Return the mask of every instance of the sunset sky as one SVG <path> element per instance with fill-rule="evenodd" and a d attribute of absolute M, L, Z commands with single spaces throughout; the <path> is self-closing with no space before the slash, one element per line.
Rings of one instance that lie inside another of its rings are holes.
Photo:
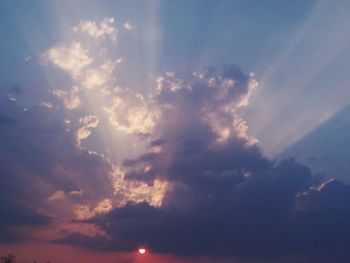
<path fill-rule="evenodd" d="M 350 258 L 350 73 L 350 2 L 345 0 L 294 1 L 266 0 L 181 0 L 177 1 L 139 0 L 118 1 L 106 0 L 54 0 L 12 1 L 0 0 L 0 208 L 0 256 L 15 254 L 18 263 L 35 261 L 56 263 L 95 262 L 118 263 L 215 263 L 304 263 L 349 262 Z"/>

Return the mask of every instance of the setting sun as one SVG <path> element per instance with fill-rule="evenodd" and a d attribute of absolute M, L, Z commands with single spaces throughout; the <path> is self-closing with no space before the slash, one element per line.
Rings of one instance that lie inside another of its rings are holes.
<path fill-rule="evenodd" d="M 146 249 L 144 248 L 139 248 L 138 250 L 139 254 L 145 254 L 146 253 Z"/>

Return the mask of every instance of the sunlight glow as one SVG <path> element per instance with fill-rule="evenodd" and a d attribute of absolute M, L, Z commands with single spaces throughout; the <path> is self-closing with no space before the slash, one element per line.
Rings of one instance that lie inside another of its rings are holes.
<path fill-rule="evenodd" d="M 111 173 L 109 178 L 115 190 L 113 199 L 106 198 L 101 200 L 97 205 L 88 202 L 75 204 L 74 213 L 76 219 L 88 219 L 99 214 L 106 213 L 129 202 L 141 203 L 146 201 L 152 206 L 159 207 L 162 203 L 164 195 L 168 187 L 168 183 L 156 180 L 152 184 L 139 181 L 125 180 L 125 171 L 118 170 L 121 161 L 126 158 L 132 158 L 142 153 L 145 149 L 147 143 L 138 139 L 139 135 L 149 134 L 152 130 L 158 117 L 158 112 L 148 106 L 149 98 L 152 92 L 150 86 L 155 83 L 145 83 L 141 90 L 137 90 L 120 80 L 125 71 L 136 73 L 130 64 L 124 62 L 123 40 L 127 41 L 127 35 L 138 28 L 130 22 L 121 25 L 111 16 L 98 21 L 90 20 L 83 20 L 68 27 L 69 37 L 55 44 L 40 55 L 42 66 L 54 75 L 61 71 L 65 74 L 67 82 L 57 82 L 52 78 L 53 87 L 50 93 L 56 97 L 55 101 L 42 103 L 42 107 L 58 108 L 63 109 L 69 118 L 69 122 L 65 123 L 67 132 L 75 132 L 77 150 L 87 150 L 88 154 L 102 155 L 112 166 Z M 145 37 L 147 55 L 143 66 L 148 73 L 154 71 L 159 33 L 157 19 L 158 1 L 153 1 L 149 11 L 150 19 L 144 29 L 149 33 Z M 64 192 L 58 192 L 49 198 L 50 201 L 62 200 L 68 202 Z M 146 166 L 141 168 L 147 172 L 151 172 L 151 167 Z M 119 31 L 124 29 L 124 33 L 119 36 Z M 149 81 L 154 81 L 153 77 L 149 75 Z M 118 157 L 116 155 L 113 149 L 117 149 Z M 127 61 L 130 57 L 124 56 Z"/>
<path fill-rule="evenodd" d="M 138 251 L 139 254 L 145 254 L 146 253 L 146 249 L 144 248 L 139 248 Z"/>

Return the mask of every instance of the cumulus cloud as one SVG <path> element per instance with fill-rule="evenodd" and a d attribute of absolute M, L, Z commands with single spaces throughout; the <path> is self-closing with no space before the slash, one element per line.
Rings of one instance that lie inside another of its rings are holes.
<path fill-rule="evenodd" d="M 40 107 L 19 112 L 15 102 L 10 106 L 14 114 L 0 114 L 0 123 L 6 132 L 2 139 L 5 147 L 0 149 L 0 156 L 5 156 L 2 168 L 9 182 L 19 189 L 21 199 L 29 195 L 17 180 L 18 168 L 29 172 L 26 178 L 40 185 L 41 189 L 29 204 L 32 211 L 39 207 L 47 215 L 76 220 L 87 227 L 87 231 L 73 231 L 60 237 L 59 242 L 83 245 L 104 250 L 130 251 L 142 244 L 156 252 L 183 255 L 229 256 L 267 258 L 271 256 L 310 253 L 343 253 L 350 241 L 349 218 L 349 188 L 341 183 L 332 181 L 323 183 L 305 167 L 290 159 L 278 163 L 265 157 L 260 150 L 257 140 L 248 135 L 248 124 L 240 115 L 241 109 L 248 106 L 250 98 L 259 85 L 253 74 L 246 74 L 237 66 L 231 65 L 218 69 L 194 72 L 192 77 L 184 80 L 178 78 L 171 71 L 155 79 L 156 91 L 150 98 L 115 83 L 114 67 L 122 61 L 106 57 L 106 52 L 93 52 L 80 42 L 75 41 L 71 44 L 58 44 L 43 54 L 44 60 L 67 72 L 74 84 L 70 89 L 54 89 L 53 94 L 62 100 L 65 109 L 80 109 L 58 119 L 51 117 Z M 105 155 L 81 146 L 81 141 L 91 136 L 91 131 L 101 125 L 110 125 L 114 127 L 113 132 L 121 132 L 136 139 L 145 146 L 141 152 L 120 162 L 113 162 Z M 117 32 L 113 19 L 108 18 L 99 23 L 92 21 L 81 21 L 72 31 L 96 39 L 117 38 Z M 16 125 L 17 133 L 11 132 L 11 125 Z M 18 152 L 13 153 L 11 145 L 16 145 Z M 131 30 L 131 25 L 123 25 L 126 30 Z M 16 119 L 15 123 L 8 122 L 9 119 Z M 16 159 L 16 164 L 7 161 Z"/>
<path fill-rule="evenodd" d="M 98 207 L 101 201 L 113 195 L 114 191 L 110 178 L 113 168 L 109 160 L 103 156 L 76 146 L 76 135 L 79 129 L 83 127 L 88 130 L 96 126 L 98 121 L 94 116 L 84 116 L 78 126 L 71 125 L 70 132 L 66 129 L 65 117 L 57 113 L 55 108 L 48 112 L 43 106 L 34 106 L 25 111 L 18 105 L 10 101 L 4 96 L 0 96 L 0 111 L 6 118 L 17 120 L 5 125 L 1 125 L 0 174 L 1 178 L 0 189 L 0 204 L 5 213 L 0 220 L 0 230 L 6 229 L 7 236 L 6 240 L 22 238 L 33 230 L 22 227 L 29 227 L 34 226 L 38 229 L 52 227 L 52 218 L 59 218 L 66 221 L 77 219 L 76 214 L 77 206 L 87 204 L 93 208 Z M 101 205 L 99 211 L 107 207 Z"/>
<path fill-rule="evenodd" d="M 116 41 L 118 32 L 115 26 L 114 25 L 114 19 L 115 18 L 111 17 L 110 18 L 106 18 L 102 21 L 100 23 L 96 23 L 95 21 L 88 20 L 80 21 L 78 25 L 71 29 L 75 32 L 80 32 L 86 34 L 91 37 L 94 38 L 105 38 L 107 37 L 114 41 Z"/>
<path fill-rule="evenodd" d="M 158 115 L 156 111 L 147 105 L 144 98 L 142 94 L 136 93 L 128 89 L 119 87 L 109 91 L 107 93 L 110 99 L 104 107 L 104 109 L 112 125 L 114 125 L 117 129 L 125 132 L 131 134 L 147 134 L 151 132 L 153 128 Z"/>
<path fill-rule="evenodd" d="M 96 213 L 100 214 L 104 214 L 110 212 L 112 209 L 113 208 L 112 203 L 110 199 L 105 199 L 103 200 L 98 204 L 94 210 L 96 211 Z"/>
<path fill-rule="evenodd" d="M 45 102 L 42 102 L 38 105 L 49 109 L 52 109 L 54 107 L 52 103 L 44 101 Z M 57 95 L 60 93 L 59 91 Z"/>
<path fill-rule="evenodd" d="M 62 191 L 58 191 L 54 192 L 51 196 L 49 196 L 47 200 L 50 201 L 54 201 L 61 200 L 65 198 L 65 194 L 64 191 L 60 190 Z"/>
<path fill-rule="evenodd" d="M 85 79 L 82 81 L 84 86 L 88 88 L 92 88 L 104 85 L 105 84 L 111 79 L 113 75 L 112 75 L 115 65 L 119 63 L 117 62 L 113 62 L 109 60 L 106 60 L 106 61 L 97 67 L 88 69 L 85 74 Z"/>
<path fill-rule="evenodd" d="M 74 85 L 70 88 L 53 89 L 52 94 L 61 100 L 66 110 L 76 110 L 69 113 L 69 118 L 63 116 L 61 120 L 64 124 L 66 133 L 75 137 L 75 146 L 71 145 L 71 140 L 67 145 L 81 157 L 86 155 L 101 160 L 106 167 L 102 167 L 101 171 L 97 172 L 91 167 L 91 173 L 95 172 L 94 176 L 86 175 L 75 178 L 73 190 L 68 190 L 63 187 L 59 187 L 49 194 L 46 198 L 48 209 L 57 210 L 66 209 L 71 217 L 81 220 L 90 218 L 102 213 L 106 213 L 114 207 L 120 207 L 129 202 L 141 203 L 145 201 L 156 206 L 160 206 L 167 188 L 167 182 L 156 180 L 151 184 L 143 182 L 129 181 L 125 178 L 126 170 L 120 167 L 121 163 L 113 164 L 106 155 L 90 149 L 85 143 L 82 147 L 83 141 L 91 135 L 93 129 L 103 129 L 109 126 L 117 132 L 132 136 L 147 136 L 151 133 L 158 115 L 142 94 L 137 93 L 127 88 L 117 85 L 114 70 L 124 59 L 120 58 L 111 59 L 103 47 L 103 41 L 98 42 L 101 47 L 101 52 L 94 52 L 89 44 L 90 40 L 86 42 L 83 37 L 79 42 L 73 40 L 71 45 L 61 43 L 44 52 L 43 56 L 44 60 L 57 66 L 68 73 Z M 91 37 L 103 40 L 110 36 L 116 36 L 117 29 L 113 26 L 112 30 L 113 19 L 107 18 L 101 24 L 91 21 L 81 21 L 73 30 L 77 33 L 86 34 Z M 84 176 L 91 176 L 92 181 L 100 176 L 100 180 L 110 186 L 111 191 L 100 192 L 100 190 L 92 189 L 90 183 L 84 182 Z M 60 166 L 56 168 L 66 177 L 71 177 L 69 169 Z M 76 163 L 74 168 L 80 169 L 80 165 L 87 165 L 83 163 Z M 98 170 L 99 164 L 92 163 Z M 40 106 L 46 107 L 47 103 Z M 59 110 L 58 106 L 55 110 Z"/>
<path fill-rule="evenodd" d="M 79 119 L 80 128 L 77 130 L 76 137 L 77 143 L 80 147 L 81 143 L 81 141 L 89 137 L 91 133 L 91 129 L 94 128 L 96 128 L 99 122 L 99 120 L 97 116 L 92 115 L 88 115 Z"/>
<path fill-rule="evenodd" d="M 91 111 L 91 100 L 97 101 L 96 102 L 92 113 L 101 120 L 107 120 L 107 125 L 112 125 L 119 131 L 129 134 L 145 134 L 152 128 L 155 116 L 154 112 L 150 112 L 142 95 L 130 91 L 126 88 L 117 86 L 115 71 L 116 67 L 124 60 L 120 57 L 112 58 L 110 57 L 105 46 L 105 41 L 107 37 L 115 39 L 117 35 L 117 28 L 115 27 L 113 18 L 106 18 L 100 23 L 89 21 L 82 21 L 72 29 L 77 33 L 87 34 L 88 36 L 102 39 L 98 43 L 98 51 L 93 48 L 90 44 L 91 40 L 87 40 L 83 38 L 77 41 L 76 35 L 70 44 L 64 43 L 60 43 L 54 46 L 42 54 L 42 59 L 46 65 L 49 63 L 68 73 L 68 81 L 72 83 L 65 87 L 60 83 L 56 83 L 61 87 L 52 89 L 52 94 L 61 100 L 65 109 L 72 110 Z M 90 134 L 90 130 L 81 128 L 77 133 L 77 140 L 79 145 L 81 139 L 85 138 Z M 52 108 L 53 104 L 41 103 L 42 107 Z M 119 103 L 122 99 L 123 103 Z"/>
<path fill-rule="evenodd" d="M 85 106 L 91 106 L 92 99 L 98 102 L 93 110 L 95 115 L 102 119 L 108 121 L 108 125 L 113 125 L 118 132 L 133 135 L 147 135 L 152 131 L 155 122 L 158 117 L 158 113 L 148 102 L 148 98 L 125 87 L 118 85 L 115 71 L 117 66 L 124 60 L 121 57 L 112 59 L 108 54 L 104 46 L 104 42 L 99 43 L 100 51 L 93 50 L 87 41 L 82 38 L 79 42 L 75 40 L 70 44 L 61 43 L 44 52 L 42 56 L 45 62 L 50 62 L 68 73 L 74 85 L 69 88 L 66 87 L 52 90 L 52 94 L 61 99 L 65 108 L 71 110 L 76 109 L 87 110 Z M 102 40 L 107 36 L 116 37 L 117 30 L 114 25 L 114 18 L 106 18 L 100 24 L 93 21 L 81 21 L 77 26 L 73 27 L 73 31 L 83 33 L 95 38 L 101 38 Z M 131 31 L 132 26 L 125 22 L 124 27 Z M 86 135 L 86 130 L 80 130 L 81 135 L 84 131 Z M 48 106 L 48 104 L 40 104 L 43 106 Z"/>
<path fill-rule="evenodd" d="M 77 205 L 75 211 L 75 215 L 77 220 L 84 220 L 89 219 L 94 216 L 95 216 L 95 212 L 91 209 L 90 209 L 88 205 Z"/>
<path fill-rule="evenodd" d="M 66 71 L 72 75 L 72 76 L 76 77 L 80 74 L 82 69 L 88 65 L 92 64 L 92 60 L 89 56 L 88 50 L 82 47 L 81 43 L 75 41 L 68 45 L 62 43 L 57 45 L 58 46 L 53 47 L 43 54 L 44 61 L 47 61 L 52 63 L 58 67 Z"/>
<path fill-rule="evenodd" d="M 157 79 L 158 93 L 153 97 L 152 106 L 157 112 L 158 116 L 148 136 L 144 137 L 149 143 L 149 151 L 137 158 L 125 160 L 119 170 L 121 178 L 130 183 L 142 183 L 152 186 L 161 183 L 166 183 L 158 206 L 147 198 L 130 198 L 131 202 L 121 204 L 108 213 L 91 218 L 89 222 L 93 222 L 110 234 L 110 240 L 85 239 L 83 244 L 92 248 L 97 246 L 105 250 L 132 251 L 141 244 L 156 252 L 183 255 L 235 256 L 242 258 L 265 258 L 318 253 L 342 253 L 350 240 L 349 228 L 344 228 L 349 217 L 350 205 L 341 199 L 348 200 L 350 189 L 342 184 L 331 182 L 321 184 L 320 178 L 312 176 L 310 170 L 290 159 L 277 163 L 264 157 L 255 140 L 247 135 L 248 124 L 239 117 L 239 109 L 246 106 L 252 93 L 257 86 L 257 82 L 252 75 L 245 75 L 237 66 L 227 66 L 221 72 L 211 70 L 207 72 L 194 74 L 193 78 L 187 81 L 176 79 L 173 74 Z M 61 241 L 71 243 L 82 240 L 76 237 Z M 316 233 L 317 243 L 313 242 Z M 124 191 L 126 195 L 133 195 Z"/>
<path fill-rule="evenodd" d="M 79 88 L 76 86 L 75 86 L 69 91 L 62 90 L 60 89 L 56 89 L 52 91 L 52 94 L 61 99 L 62 99 L 64 107 L 70 110 L 72 110 L 78 108 L 81 104 L 81 100 L 78 94 L 79 94 Z M 46 106 L 48 105 L 46 104 L 45 104 Z"/>
<path fill-rule="evenodd" d="M 106 198 L 98 203 L 95 208 L 91 208 L 88 204 L 77 205 L 75 208 L 75 215 L 77 220 L 87 220 L 99 214 L 105 214 L 111 211 L 113 207 L 112 202 L 110 199 Z"/>
<path fill-rule="evenodd" d="M 19 180 L 17 174 L 22 174 L 22 167 L 18 164 L 16 165 L 13 160 L 17 160 L 17 152 L 14 148 L 14 144 L 18 148 L 22 148 L 25 152 L 26 146 L 21 140 L 17 130 L 21 123 L 23 115 L 26 115 L 22 108 L 18 107 L 17 104 L 10 101 L 6 95 L 0 93 L 0 146 L 0 178 L 0 205 L 3 210 L 2 216 L 0 218 L 0 232 L 4 232 L 4 237 L 0 239 L 2 241 L 6 241 L 7 237 L 11 239 L 11 232 L 13 234 L 12 238 L 17 238 L 17 234 L 12 232 L 12 226 L 37 225 L 46 224 L 49 220 L 46 216 L 34 210 L 26 198 L 29 191 L 17 191 L 23 187 L 22 183 L 28 179 L 24 179 Z M 34 197 L 33 195 L 33 200 L 38 200 Z"/>
<path fill-rule="evenodd" d="M 350 207 L 348 201 L 350 198 L 350 186 L 342 183 L 334 179 L 331 179 L 327 181 L 322 183 L 317 187 L 312 187 L 306 191 L 297 195 L 295 200 L 296 208 L 299 212 L 304 213 L 314 213 L 312 212 L 320 213 L 318 212 L 332 214 L 333 211 L 337 212 L 350 213 Z"/>
<path fill-rule="evenodd" d="M 131 31 L 135 29 L 135 27 L 129 22 L 125 22 L 123 25 L 123 26 L 127 31 Z"/>
<path fill-rule="evenodd" d="M 163 199 L 165 194 L 168 189 L 168 183 L 165 181 L 155 180 L 150 184 L 145 182 L 139 181 L 135 181 L 125 180 L 126 171 L 121 167 L 116 166 L 112 176 L 113 180 L 115 207 L 122 207 L 129 203 L 141 203 L 146 202 L 151 205 L 155 207 L 161 207 Z M 144 171 L 148 171 L 149 167 L 143 167 Z"/>

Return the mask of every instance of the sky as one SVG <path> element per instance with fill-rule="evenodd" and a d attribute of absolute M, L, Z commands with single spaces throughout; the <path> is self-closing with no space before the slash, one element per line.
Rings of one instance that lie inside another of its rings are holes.
<path fill-rule="evenodd" d="M 254 263 L 349 262 L 350 225 L 349 127 L 350 37 L 348 30 L 350 5 L 349 1 L 279 1 L 275 0 L 161 1 L 54 0 L 12 1 L 0 0 L 0 174 L 0 255 L 15 254 L 18 262 L 92 262 L 121 263 L 162 262 L 209 263 L 213 262 Z M 138 253 L 139 248 L 147 249 L 145 254 Z"/>

